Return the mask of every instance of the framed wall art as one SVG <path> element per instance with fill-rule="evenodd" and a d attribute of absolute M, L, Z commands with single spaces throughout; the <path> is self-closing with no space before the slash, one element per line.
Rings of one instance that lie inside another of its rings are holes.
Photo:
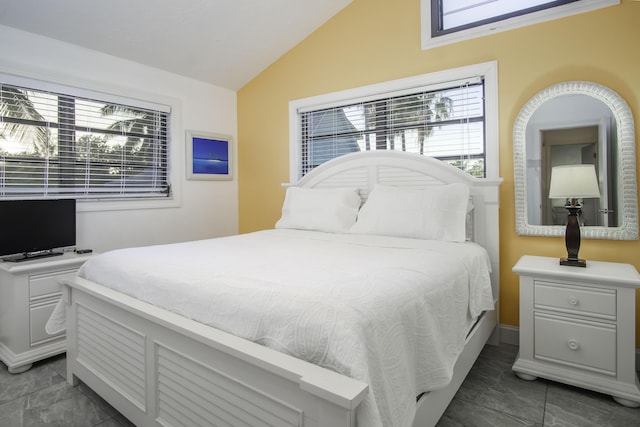
<path fill-rule="evenodd" d="M 187 179 L 192 180 L 231 180 L 233 177 L 233 154 L 232 137 L 228 135 L 188 130 L 186 130 L 186 139 Z"/>

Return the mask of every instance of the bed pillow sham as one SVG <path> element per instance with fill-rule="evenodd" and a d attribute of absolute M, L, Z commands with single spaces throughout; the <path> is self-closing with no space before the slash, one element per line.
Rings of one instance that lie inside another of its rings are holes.
<path fill-rule="evenodd" d="M 466 238 L 466 223 L 469 200 L 469 189 L 465 184 L 454 184 L 440 185 L 422 189 L 409 189 L 383 185 L 376 185 L 371 192 L 367 201 L 360 210 L 357 221 L 351 229 L 351 233 L 362 234 L 369 234 L 460 242 L 464 242 Z"/>
<path fill-rule="evenodd" d="M 347 233 L 355 223 L 360 206 L 361 200 L 357 190 L 344 188 L 334 189 L 312 189 L 296 187 L 288 187 L 282 210 L 282 216 L 274 227 L 279 228 L 310 230 L 334 233 Z"/>

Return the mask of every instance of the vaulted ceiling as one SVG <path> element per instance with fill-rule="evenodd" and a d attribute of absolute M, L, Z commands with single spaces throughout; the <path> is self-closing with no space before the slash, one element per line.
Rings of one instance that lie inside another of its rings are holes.
<path fill-rule="evenodd" d="M 0 24 L 98 51 L 234 90 L 239 89 L 286 52 L 297 44 L 350 3 L 350 0 L 109 0 L 14 0 L 0 2 Z"/>

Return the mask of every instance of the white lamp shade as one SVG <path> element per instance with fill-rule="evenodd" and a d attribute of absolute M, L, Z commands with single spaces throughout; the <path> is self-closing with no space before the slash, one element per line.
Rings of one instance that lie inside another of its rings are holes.
<path fill-rule="evenodd" d="M 581 164 L 577 165 L 573 165 L 557 166 L 552 168 L 549 194 L 549 198 L 600 198 L 600 193 L 595 168 L 593 164 Z"/>

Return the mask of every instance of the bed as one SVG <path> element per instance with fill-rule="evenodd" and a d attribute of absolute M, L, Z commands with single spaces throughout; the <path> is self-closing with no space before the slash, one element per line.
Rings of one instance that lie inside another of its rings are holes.
<path fill-rule="evenodd" d="M 321 165 L 287 190 L 282 216 L 275 229 L 224 238 L 107 252 L 92 259 L 62 288 L 66 314 L 68 382 L 75 385 L 80 379 L 138 426 L 168 425 L 297 426 L 316 427 L 435 426 L 486 342 L 497 342 L 498 296 L 498 180 L 478 179 L 434 159 L 406 153 L 385 151 L 350 154 Z M 443 221 L 465 222 L 462 230 L 447 225 L 429 229 L 407 227 L 411 218 L 389 222 L 378 214 L 406 195 L 414 207 L 432 203 L 442 207 Z M 437 345 L 423 339 L 432 336 L 443 342 Z M 463 191 L 464 205 L 452 194 Z M 443 278 L 452 284 L 445 289 L 439 285 Z M 402 231 L 394 236 L 386 229 Z"/>

